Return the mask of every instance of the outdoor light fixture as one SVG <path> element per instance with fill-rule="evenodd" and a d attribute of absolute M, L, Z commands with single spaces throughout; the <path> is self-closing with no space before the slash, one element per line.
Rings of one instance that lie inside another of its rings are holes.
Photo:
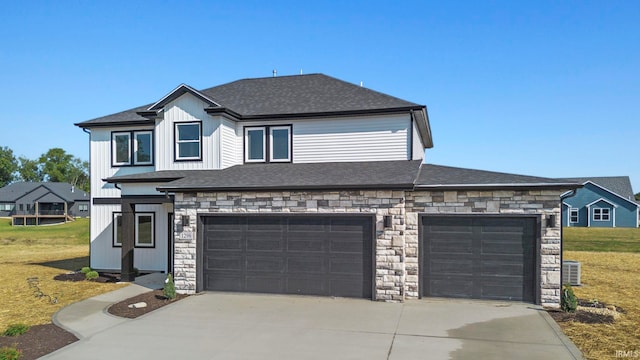
<path fill-rule="evenodd" d="M 392 217 L 389 215 L 385 215 L 383 218 L 384 229 L 385 228 L 391 228 L 392 226 Z"/>
<path fill-rule="evenodd" d="M 189 224 L 189 216 L 187 215 L 183 215 L 182 214 L 181 219 L 182 226 L 188 226 Z"/>
<path fill-rule="evenodd" d="M 555 225 L 556 216 L 552 214 L 553 215 L 547 215 L 546 220 L 547 223 L 546 224 L 547 227 L 554 227 Z"/>

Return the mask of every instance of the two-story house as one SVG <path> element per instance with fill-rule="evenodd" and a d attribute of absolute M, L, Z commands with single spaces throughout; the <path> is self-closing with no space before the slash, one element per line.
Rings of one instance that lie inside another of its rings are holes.
<path fill-rule="evenodd" d="M 183 84 L 152 104 L 76 124 L 90 132 L 92 185 L 91 268 L 121 270 L 124 281 L 133 279 L 133 268 L 173 273 L 178 291 L 189 293 L 207 290 L 340 296 L 399 301 L 422 296 L 434 296 L 514 300 L 558 306 L 560 299 L 560 194 L 580 186 L 568 181 L 423 164 L 424 151 L 433 145 L 426 107 L 320 74 L 244 79 L 200 91 Z"/>

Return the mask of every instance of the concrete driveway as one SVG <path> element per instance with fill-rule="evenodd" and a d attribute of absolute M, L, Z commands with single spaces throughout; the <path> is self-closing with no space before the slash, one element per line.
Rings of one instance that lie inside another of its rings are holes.
<path fill-rule="evenodd" d="M 205 293 L 190 297 L 134 320 L 119 322 L 45 357 L 51 359 L 280 359 L 532 359 L 552 358 L 558 360 L 581 358 L 579 352 L 540 308 L 529 304 L 502 302 L 468 301 L 444 299 L 415 300 L 401 304 L 375 302 L 355 299 L 220 293 Z"/>

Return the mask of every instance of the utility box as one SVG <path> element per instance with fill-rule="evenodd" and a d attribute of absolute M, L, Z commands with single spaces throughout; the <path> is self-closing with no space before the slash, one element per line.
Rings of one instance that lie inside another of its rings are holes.
<path fill-rule="evenodd" d="M 562 284 L 569 284 L 572 286 L 581 286 L 581 266 L 580 262 L 571 260 L 564 260 L 562 266 Z"/>

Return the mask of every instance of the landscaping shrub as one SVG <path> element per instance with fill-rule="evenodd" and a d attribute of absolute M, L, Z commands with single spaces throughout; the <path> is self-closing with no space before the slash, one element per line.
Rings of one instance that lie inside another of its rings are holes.
<path fill-rule="evenodd" d="M 568 283 L 563 286 L 561 297 L 561 307 L 563 311 L 568 312 L 575 312 L 578 304 L 577 298 L 574 293 L 572 288 Z"/>
<path fill-rule="evenodd" d="M 5 346 L 1 348 L 0 349 L 0 360 L 19 360 L 22 354 L 21 351 L 14 347 L 11 347 Z"/>
<path fill-rule="evenodd" d="M 175 285 L 171 274 L 168 274 L 166 280 L 165 279 L 165 284 L 163 288 L 163 295 L 168 299 L 173 299 L 177 296 L 176 295 Z"/>
<path fill-rule="evenodd" d="M 98 278 L 99 277 L 99 273 L 96 271 L 92 271 L 94 270 L 87 272 L 85 275 L 87 280 L 93 280 Z"/>
<path fill-rule="evenodd" d="M 89 267 L 84 267 L 79 271 L 82 273 L 86 274 L 91 271 L 93 270 Z"/>
<path fill-rule="evenodd" d="M 21 335 L 25 333 L 29 330 L 29 326 L 24 324 L 12 324 L 1 334 L 4 336 L 9 336 L 11 337 Z"/>

